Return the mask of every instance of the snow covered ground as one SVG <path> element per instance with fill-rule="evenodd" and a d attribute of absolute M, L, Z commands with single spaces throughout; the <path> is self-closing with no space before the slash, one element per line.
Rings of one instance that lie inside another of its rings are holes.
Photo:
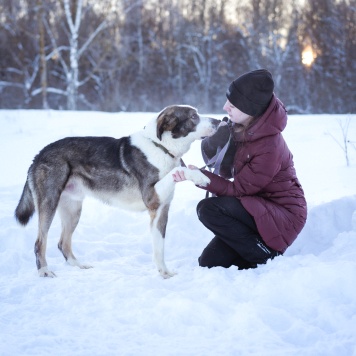
<path fill-rule="evenodd" d="M 351 141 L 356 141 L 356 115 L 326 115 L 290 116 L 284 135 L 294 155 L 297 172 L 306 194 L 309 208 L 308 221 L 300 236 L 284 255 L 254 270 L 238 271 L 234 268 L 207 269 L 198 267 L 197 258 L 213 235 L 198 222 L 195 211 L 196 203 L 206 194 L 190 182 L 178 183 L 170 213 L 166 243 L 166 264 L 178 274 L 169 280 L 162 280 L 153 264 L 148 214 L 125 212 L 91 200 L 86 201 L 80 223 L 74 235 L 73 248 L 79 260 L 93 265 L 94 269 L 82 270 L 67 265 L 57 247 L 61 224 L 56 217 L 50 231 L 47 252 L 49 266 L 58 275 L 56 279 L 38 278 L 33 250 L 36 234 L 36 218 L 25 228 L 18 226 L 12 216 L 21 193 L 28 168 L 35 154 L 45 145 L 64 136 L 89 135 L 123 136 L 142 128 L 154 113 L 117 113 L 46 111 L 2 111 L 0 117 L 0 355 L 238 355 L 296 355 L 301 356 L 356 355 L 356 149 L 349 145 L 350 167 L 346 166 L 344 154 L 331 135 L 341 143 L 342 137 L 338 119 L 344 123 L 351 118 L 348 134 Z M 202 165 L 198 141 L 184 158 L 186 163 Z"/>

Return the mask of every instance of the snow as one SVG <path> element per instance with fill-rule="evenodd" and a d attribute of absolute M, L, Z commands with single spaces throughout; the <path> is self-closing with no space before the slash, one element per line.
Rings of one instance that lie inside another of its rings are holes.
<path fill-rule="evenodd" d="M 254 270 L 237 271 L 236 267 L 207 269 L 198 267 L 197 258 L 213 235 L 197 221 L 195 206 L 206 194 L 188 181 L 177 185 L 169 217 L 165 252 L 167 266 L 178 274 L 167 281 L 160 277 L 153 264 L 148 214 L 122 211 L 91 200 L 85 202 L 82 217 L 73 239 L 74 252 L 80 261 L 93 265 L 93 269 L 83 270 L 67 265 L 57 247 L 61 224 L 56 216 L 51 229 L 47 249 L 48 264 L 59 278 L 38 278 L 33 248 L 36 237 L 36 217 L 23 229 L 12 218 L 26 178 L 27 170 L 35 154 L 46 144 L 66 136 L 102 135 L 120 137 L 141 129 L 155 113 L 120 113 L 2 110 L 0 114 L 0 289 L 0 354 L 5 355 L 284 355 L 322 356 L 331 355 L 356 355 L 356 149 L 349 147 L 350 167 L 346 166 L 344 154 L 331 135 L 343 142 L 339 122 L 351 119 L 348 135 L 352 142 L 356 137 L 356 115 L 320 115 L 290 116 L 284 136 L 293 154 L 298 175 L 306 194 L 309 208 L 308 221 L 302 233 L 285 254 Z M 184 157 L 186 163 L 202 165 L 198 141 Z"/>

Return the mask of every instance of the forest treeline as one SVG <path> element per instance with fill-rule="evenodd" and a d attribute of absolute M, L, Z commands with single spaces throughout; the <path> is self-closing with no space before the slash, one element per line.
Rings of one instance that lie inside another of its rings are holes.
<path fill-rule="evenodd" d="M 275 91 L 291 113 L 356 113 L 356 0 L 239 0 L 40 0 L 2 0 L 0 4 L 0 108 L 22 109 L 41 108 L 81 110 L 126 111 L 158 111 L 170 104 L 188 104 L 198 107 L 201 112 L 221 113 L 225 98 L 227 85 L 240 74 L 258 68 L 268 68 L 275 78 Z"/>

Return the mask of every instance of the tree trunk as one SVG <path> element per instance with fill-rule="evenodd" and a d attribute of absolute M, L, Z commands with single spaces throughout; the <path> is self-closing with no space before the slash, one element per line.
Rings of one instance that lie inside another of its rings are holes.
<path fill-rule="evenodd" d="M 40 79 L 41 83 L 42 103 L 42 109 L 48 109 L 49 107 L 47 99 L 47 86 L 48 88 L 47 79 L 47 66 L 45 50 L 45 34 L 43 20 L 43 0 L 37 0 L 38 12 L 39 39 L 40 62 Z"/>
<path fill-rule="evenodd" d="M 77 106 L 78 91 L 79 83 L 79 65 L 78 34 L 81 21 L 82 0 L 78 0 L 76 3 L 76 8 L 71 8 L 68 0 L 64 0 L 64 4 L 65 12 L 70 32 L 70 37 L 69 41 L 70 45 L 70 67 L 67 74 L 67 108 L 70 110 L 76 110 Z"/>

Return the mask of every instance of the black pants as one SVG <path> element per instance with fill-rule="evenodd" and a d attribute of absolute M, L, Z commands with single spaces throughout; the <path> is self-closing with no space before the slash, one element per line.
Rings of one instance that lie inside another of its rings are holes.
<path fill-rule="evenodd" d="M 215 234 L 215 236 L 210 243 L 206 246 L 198 260 L 201 267 L 210 267 L 221 266 L 227 268 L 235 264 L 240 269 L 256 268 L 258 264 L 264 264 L 269 259 L 273 258 L 280 253 L 266 246 L 258 232 L 254 219 L 246 210 L 238 199 L 234 197 L 226 197 L 214 197 L 205 199 L 200 202 L 197 207 L 197 213 L 200 220 L 205 226 Z"/>

